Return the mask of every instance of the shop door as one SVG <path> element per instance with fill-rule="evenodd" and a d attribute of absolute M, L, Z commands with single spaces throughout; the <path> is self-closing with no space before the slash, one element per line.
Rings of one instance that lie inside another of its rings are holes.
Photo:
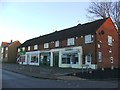
<path fill-rule="evenodd" d="M 90 68 L 91 66 L 91 54 L 89 54 L 85 56 L 85 64 L 87 68 Z"/>
<path fill-rule="evenodd" d="M 47 56 L 44 56 L 43 59 L 43 65 L 47 65 Z"/>
<path fill-rule="evenodd" d="M 59 61 L 59 54 L 58 53 L 54 53 L 53 56 L 53 65 L 54 67 L 58 67 L 59 63 L 58 65 Z"/>

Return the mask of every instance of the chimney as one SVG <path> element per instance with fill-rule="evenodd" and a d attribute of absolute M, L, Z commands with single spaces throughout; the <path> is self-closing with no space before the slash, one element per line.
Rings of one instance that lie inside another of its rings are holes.
<path fill-rule="evenodd" d="M 14 42 L 12 41 L 11 39 L 10 43 Z"/>

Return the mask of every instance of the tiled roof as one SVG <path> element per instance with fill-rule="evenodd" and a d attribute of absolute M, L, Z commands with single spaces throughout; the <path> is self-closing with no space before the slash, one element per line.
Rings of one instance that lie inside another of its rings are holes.
<path fill-rule="evenodd" d="M 1 45 L 2 47 L 6 47 L 10 45 L 10 43 L 6 42 L 2 42 Z"/>
<path fill-rule="evenodd" d="M 59 31 L 56 31 L 52 33 L 48 34 L 38 37 L 31 39 L 30 39 L 26 41 L 22 44 L 21 45 L 20 47 L 29 46 L 37 44 L 45 43 L 58 40 L 63 40 L 68 38 L 75 37 L 83 35 L 83 36 L 86 35 L 90 34 L 94 34 L 96 31 L 108 18 L 104 19 L 102 19 L 87 23 L 83 24 L 79 24 L 76 26 L 69 28 Z"/>

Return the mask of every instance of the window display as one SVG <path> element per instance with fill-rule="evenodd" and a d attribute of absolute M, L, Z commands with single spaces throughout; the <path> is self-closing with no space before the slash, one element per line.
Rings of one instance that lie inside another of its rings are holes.
<path fill-rule="evenodd" d="M 31 63 L 38 63 L 38 55 L 32 55 L 31 58 Z"/>

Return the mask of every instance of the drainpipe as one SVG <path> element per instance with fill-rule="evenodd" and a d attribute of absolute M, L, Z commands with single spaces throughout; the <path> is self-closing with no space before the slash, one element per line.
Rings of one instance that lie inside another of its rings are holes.
<path fill-rule="evenodd" d="M 97 40 L 97 34 L 95 32 L 94 36 L 95 34 L 95 63 L 97 66 L 97 43 L 98 45 Z M 96 65 L 95 68 L 97 69 Z"/>

